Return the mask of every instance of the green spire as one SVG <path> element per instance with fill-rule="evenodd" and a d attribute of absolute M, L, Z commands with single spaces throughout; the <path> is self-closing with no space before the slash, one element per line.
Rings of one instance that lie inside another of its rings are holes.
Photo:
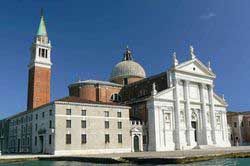
<path fill-rule="evenodd" d="M 43 9 L 41 9 L 41 17 L 39 27 L 36 35 L 39 36 L 47 36 L 46 26 L 45 23 L 43 13 Z"/>

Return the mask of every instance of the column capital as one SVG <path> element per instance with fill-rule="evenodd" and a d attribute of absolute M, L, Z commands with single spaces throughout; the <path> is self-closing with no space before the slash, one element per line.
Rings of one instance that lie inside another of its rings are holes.
<path fill-rule="evenodd" d="M 188 80 L 183 80 L 185 82 L 183 83 L 187 85 L 191 82 Z"/>
<path fill-rule="evenodd" d="M 214 84 L 208 84 L 208 87 L 213 89 L 215 86 Z"/>
<path fill-rule="evenodd" d="M 177 84 L 180 84 L 184 81 L 178 78 L 174 78 L 176 79 L 173 79 L 176 85 Z"/>

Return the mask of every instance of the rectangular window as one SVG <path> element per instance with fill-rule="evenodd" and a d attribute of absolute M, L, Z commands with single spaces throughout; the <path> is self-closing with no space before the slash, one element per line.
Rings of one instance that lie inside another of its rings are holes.
<path fill-rule="evenodd" d="M 37 146 L 37 136 L 35 136 L 35 146 Z"/>
<path fill-rule="evenodd" d="M 242 120 L 241 125 L 241 127 L 244 127 L 244 122 Z"/>
<path fill-rule="evenodd" d="M 71 120 L 66 120 L 66 128 L 71 128 Z"/>
<path fill-rule="evenodd" d="M 86 116 L 86 110 L 82 110 L 81 113 L 82 116 Z"/>
<path fill-rule="evenodd" d="M 52 137 L 53 136 L 49 135 L 49 142 L 50 146 L 52 142 Z"/>
<path fill-rule="evenodd" d="M 66 144 L 71 144 L 71 134 L 66 134 Z"/>
<path fill-rule="evenodd" d="M 82 144 L 86 144 L 87 142 L 87 135 L 86 134 L 82 134 L 81 137 L 81 142 Z"/>
<path fill-rule="evenodd" d="M 52 128 L 52 121 L 50 119 L 49 124 L 49 128 Z"/>
<path fill-rule="evenodd" d="M 105 117 L 109 117 L 109 112 L 108 111 L 104 111 Z"/>
<path fill-rule="evenodd" d="M 122 134 L 118 134 L 118 143 L 122 143 Z"/>
<path fill-rule="evenodd" d="M 71 115 L 71 109 L 66 109 L 66 115 Z"/>
<path fill-rule="evenodd" d="M 45 115 L 45 114 L 46 113 L 42 112 L 42 116 L 44 119 Z"/>
<path fill-rule="evenodd" d="M 108 129 L 109 127 L 109 121 L 105 121 L 105 128 Z"/>
<path fill-rule="evenodd" d="M 86 128 L 86 120 L 82 120 L 81 123 L 82 128 Z"/>
<path fill-rule="evenodd" d="M 117 112 L 117 117 L 122 117 L 122 113 L 121 112 Z"/>
<path fill-rule="evenodd" d="M 118 129 L 122 129 L 122 122 L 118 122 Z"/>
<path fill-rule="evenodd" d="M 109 134 L 105 134 L 105 143 L 109 143 L 110 141 L 110 139 Z"/>
<path fill-rule="evenodd" d="M 36 114 L 36 121 L 38 118 L 38 114 Z"/>
<path fill-rule="evenodd" d="M 45 53 L 45 58 L 47 58 L 48 50 L 46 48 Z"/>
<path fill-rule="evenodd" d="M 236 129 L 237 125 L 237 122 L 234 122 L 234 126 Z"/>
<path fill-rule="evenodd" d="M 42 49 L 42 57 L 44 58 L 45 53 L 45 49 Z"/>
<path fill-rule="evenodd" d="M 49 110 L 49 115 L 52 116 L 52 110 Z"/>

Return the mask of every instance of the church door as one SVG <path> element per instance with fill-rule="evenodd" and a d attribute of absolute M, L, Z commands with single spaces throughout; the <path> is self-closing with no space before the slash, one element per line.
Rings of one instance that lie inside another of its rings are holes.
<path fill-rule="evenodd" d="M 136 134 L 134 137 L 134 152 L 139 152 L 139 138 Z"/>
<path fill-rule="evenodd" d="M 196 143 L 197 141 L 197 122 L 196 121 L 192 121 L 191 124 L 191 125 L 194 130 L 194 136 Z"/>

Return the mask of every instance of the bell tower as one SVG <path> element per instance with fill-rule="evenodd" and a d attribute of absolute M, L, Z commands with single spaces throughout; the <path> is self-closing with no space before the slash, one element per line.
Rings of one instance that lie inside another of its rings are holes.
<path fill-rule="evenodd" d="M 48 38 L 48 35 L 46 29 L 43 12 L 41 10 L 41 15 L 40 22 L 36 36 L 35 36 L 30 49 L 31 55 L 30 62 L 28 66 L 29 70 L 28 83 L 28 95 L 27 110 L 31 110 L 42 105 L 46 104 L 50 102 L 50 92 L 51 70 L 51 65 L 52 67 L 51 58 L 51 44 Z"/>

